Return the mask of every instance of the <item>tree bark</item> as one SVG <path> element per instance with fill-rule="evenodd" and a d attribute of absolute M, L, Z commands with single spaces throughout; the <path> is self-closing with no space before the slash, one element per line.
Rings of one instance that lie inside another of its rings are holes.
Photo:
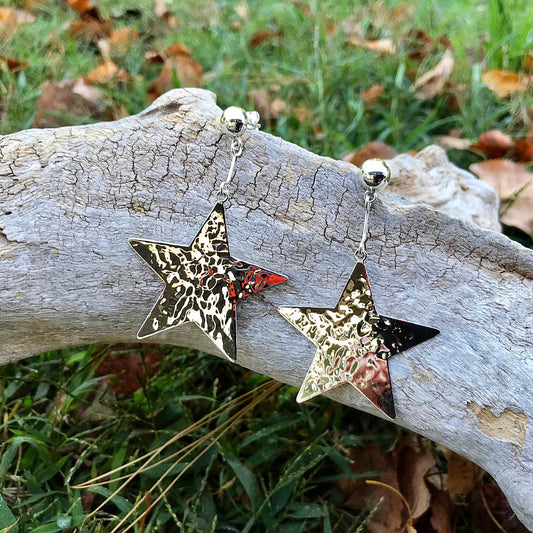
<path fill-rule="evenodd" d="M 56 348 L 93 343 L 130 342 L 163 288 L 159 280 L 128 246 L 128 237 L 188 245 L 215 204 L 218 186 L 225 177 L 231 159 L 228 136 L 222 131 L 213 93 L 184 89 L 169 92 L 140 114 L 114 122 L 78 127 L 25 131 L 0 138 L 0 364 Z M 529 421 L 533 416 L 532 298 L 533 252 L 486 227 L 497 229 L 495 194 L 469 174 L 452 167 L 439 150 L 431 147 L 416 157 L 400 156 L 393 161 L 392 193 L 401 189 L 402 182 L 417 192 L 428 187 L 427 201 L 453 215 L 383 192 L 372 207 L 366 266 L 378 313 L 441 329 L 438 336 L 390 359 L 390 371 L 398 418 L 395 422 L 445 445 L 482 466 L 497 480 L 520 519 L 533 530 L 533 441 Z M 233 194 L 226 214 L 231 255 L 288 276 L 287 282 L 238 303 L 238 364 L 297 387 L 303 381 L 316 349 L 277 313 L 277 305 L 334 307 L 351 272 L 364 221 L 363 188 L 353 165 L 317 156 L 267 133 L 250 132 L 245 138 L 243 155 L 237 160 Z M 216 352 L 215 347 L 195 326 L 187 325 L 148 340 Z M 368 400 L 347 384 L 328 394 L 337 401 L 380 415 Z"/>

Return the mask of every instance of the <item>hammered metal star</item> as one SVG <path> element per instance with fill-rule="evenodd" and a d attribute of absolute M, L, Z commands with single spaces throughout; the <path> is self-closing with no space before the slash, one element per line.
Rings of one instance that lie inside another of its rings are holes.
<path fill-rule="evenodd" d="M 349 383 L 367 397 L 375 406 L 392 419 L 396 418 L 388 365 L 389 357 L 431 338 L 439 333 L 437 329 L 379 315 L 376 311 L 363 262 L 359 261 L 356 265 L 348 282 L 335 308 L 287 307 L 280 307 L 279 312 L 286 319 L 318 348 L 310 368 L 302 384 L 297 398 L 297 402 L 302 402 L 344 383 Z"/>
<path fill-rule="evenodd" d="M 241 261 L 230 256 L 226 227 L 224 208 L 222 203 L 218 202 L 189 247 L 185 246 L 134 239 L 128 240 L 133 249 L 155 272 L 165 283 L 165 287 L 159 298 L 137 333 L 137 338 L 142 339 L 189 322 L 195 323 L 231 361 L 236 361 L 236 300 L 248 296 L 285 281 L 287 278 L 257 266 Z"/>

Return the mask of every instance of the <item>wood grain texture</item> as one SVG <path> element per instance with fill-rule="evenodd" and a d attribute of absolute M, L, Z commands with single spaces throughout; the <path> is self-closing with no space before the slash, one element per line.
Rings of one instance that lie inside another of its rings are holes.
<path fill-rule="evenodd" d="M 1 364 L 55 348 L 101 342 L 131 342 L 162 288 L 159 279 L 129 248 L 128 237 L 188 245 L 216 202 L 216 188 L 225 177 L 230 160 L 229 141 L 219 125 L 220 112 L 213 94 L 200 90 L 182 89 L 165 94 L 143 113 L 114 122 L 79 127 L 25 131 L 0 138 L 0 358 Z M 533 353 L 531 341 L 533 286 L 533 253 L 500 234 L 474 224 L 497 229 L 494 194 L 468 174 L 451 167 L 442 152 L 432 147 L 415 157 L 400 156 L 393 161 L 393 193 L 401 183 L 426 172 L 442 191 L 433 191 L 425 201 L 453 215 L 383 192 L 373 206 L 366 266 L 378 313 L 439 328 L 442 334 L 389 360 L 399 424 L 429 437 L 478 463 L 495 477 L 523 522 L 533 530 L 533 440 L 530 421 L 533 416 Z M 276 312 L 277 305 L 334 306 L 353 267 L 363 219 L 363 191 L 354 166 L 315 155 L 263 132 L 251 132 L 245 139 L 244 153 L 236 164 L 235 193 L 226 214 L 231 254 L 288 276 L 289 281 L 238 303 L 238 352 L 241 365 L 295 386 L 302 382 L 316 349 Z M 194 326 L 185 325 L 159 337 L 159 341 L 214 352 L 213 344 Z M 377 410 L 356 390 L 344 385 L 329 395 L 337 401 L 377 414 Z M 479 212 L 467 213 L 454 205 L 462 196 L 464 204 L 481 206 Z M 449 191 L 449 200 L 442 202 L 443 191 Z"/>

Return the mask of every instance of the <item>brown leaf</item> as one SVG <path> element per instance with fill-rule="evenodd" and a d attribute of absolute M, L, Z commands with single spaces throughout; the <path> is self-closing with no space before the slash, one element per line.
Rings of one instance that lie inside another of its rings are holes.
<path fill-rule="evenodd" d="M 103 18 L 100 14 L 97 8 L 92 5 L 90 0 L 67 0 L 67 5 L 76 11 L 80 16 L 81 20 L 94 20 L 104 22 Z"/>
<path fill-rule="evenodd" d="M 121 344 L 113 347 L 101 362 L 95 369 L 95 376 L 117 375 L 117 379 L 113 382 L 112 389 L 118 395 L 127 394 L 132 393 L 137 390 L 146 379 L 145 368 L 142 363 L 141 351 L 143 352 L 145 365 L 149 376 L 153 375 L 156 371 L 163 356 L 163 354 L 156 345 L 128 344 Z M 94 354 L 95 358 L 110 347 L 104 345 L 99 351 Z"/>
<path fill-rule="evenodd" d="M 153 101 L 162 94 L 170 89 L 174 88 L 174 72 L 182 87 L 203 87 L 203 69 L 192 57 L 191 51 L 184 45 L 180 43 L 176 43 L 168 48 L 161 55 L 164 61 L 163 67 L 159 76 L 148 88 L 148 93 L 149 99 Z M 154 53 L 152 57 L 157 57 Z"/>
<path fill-rule="evenodd" d="M 36 20 L 36 16 L 28 11 L 21 9 L 16 9 L 16 12 L 17 20 L 19 24 L 30 23 Z"/>
<path fill-rule="evenodd" d="M 414 97 L 421 100 L 425 100 L 433 98 L 441 94 L 453 70 L 454 62 L 452 52 L 448 49 L 446 49 L 440 61 L 434 68 L 423 75 L 414 83 L 410 90 L 414 93 Z"/>
<path fill-rule="evenodd" d="M 168 9 L 165 0 L 155 0 L 154 5 L 154 14 L 158 17 L 164 20 L 169 28 L 174 29 L 178 27 L 179 23 L 179 19 L 172 13 Z"/>
<path fill-rule="evenodd" d="M 366 107 L 371 107 L 376 104 L 379 98 L 383 93 L 385 89 L 382 85 L 374 85 L 369 88 L 363 92 L 362 97 L 364 103 Z"/>
<path fill-rule="evenodd" d="M 16 10 L 12 8 L 8 7 L 2 7 L 0 10 L 0 39 L 6 40 L 10 37 L 16 32 L 18 24 L 18 20 Z"/>
<path fill-rule="evenodd" d="M 179 56 L 192 57 L 192 51 L 188 47 L 181 43 L 174 43 L 168 47 L 164 50 L 164 54 L 168 57 L 175 57 Z"/>
<path fill-rule="evenodd" d="M 11 72 L 16 72 L 22 69 L 29 68 L 29 63 L 24 60 L 20 60 L 0 55 L 0 62 L 4 63 Z"/>
<path fill-rule="evenodd" d="M 468 493 L 475 489 L 481 482 L 484 471 L 479 467 L 465 458 L 457 454 L 442 444 L 437 447 L 443 452 L 448 464 L 448 473 L 445 484 L 448 491 L 451 495 L 462 494 Z"/>
<path fill-rule="evenodd" d="M 427 446 L 419 435 L 413 434 L 405 436 L 400 440 L 398 448 L 398 478 L 400 490 L 411 506 L 412 518 L 416 519 L 426 512 L 429 507 L 431 499 L 431 495 L 426 481 L 426 477 L 430 470 L 436 466 L 435 456 L 432 450 Z"/>
<path fill-rule="evenodd" d="M 531 79 L 529 75 L 520 76 L 513 72 L 499 70 L 495 69 L 482 74 L 482 82 L 486 84 L 489 89 L 501 98 L 505 98 L 517 92 L 526 91 Z"/>
<path fill-rule="evenodd" d="M 529 162 L 533 161 L 533 143 L 530 138 L 523 138 L 521 139 L 516 139 L 514 147 L 512 151 L 512 155 L 513 159 L 522 162 Z"/>
<path fill-rule="evenodd" d="M 420 29 L 412 29 L 407 34 L 405 38 L 405 43 L 404 45 L 408 54 L 409 59 L 420 62 L 434 51 L 434 42 L 424 30 Z"/>
<path fill-rule="evenodd" d="M 398 152 L 392 147 L 384 143 L 377 141 L 373 141 L 358 151 L 352 152 L 342 157 L 343 160 L 351 163 L 359 167 L 365 160 L 373 158 L 386 159 L 391 159 L 398 155 Z"/>
<path fill-rule="evenodd" d="M 109 35 L 110 32 L 108 23 L 103 23 L 97 20 L 83 20 L 72 22 L 69 26 L 69 30 L 72 36 L 86 41 L 96 42 L 100 39 Z"/>
<path fill-rule="evenodd" d="M 484 484 L 480 489 L 471 493 L 468 502 L 469 513 L 473 520 L 473 526 L 476 531 L 480 531 L 484 533 L 502 533 L 502 526 L 507 533 L 528 533 L 529 530 L 521 524 L 512 510 L 505 496 L 496 484 Z M 499 525 L 496 525 L 490 515 L 489 511 L 498 522 Z"/>
<path fill-rule="evenodd" d="M 257 47 L 266 41 L 274 40 L 283 37 L 283 32 L 280 30 L 275 30 L 259 29 L 254 32 L 248 45 L 253 48 Z"/>
<path fill-rule="evenodd" d="M 144 59 L 145 57 L 145 61 L 151 64 L 165 63 L 166 56 L 165 53 L 157 50 L 148 50 L 145 54 Z"/>
<path fill-rule="evenodd" d="M 382 531 L 389 533 L 399 533 L 403 530 L 405 507 L 401 499 L 389 489 L 376 485 L 367 485 L 364 478 L 354 481 L 342 480 L 339 484 L 339 488 L 346 498 L 344 506 L 355 511 L 360 511 L 369 505 L 374 506 L 382 499 L 381 505 L 366 525 L 369 532 L 375 533 Z M 397 459 L 390 453 L 382 453 L 377 446 L 370 444 L 365 449 L 355 448 L 350 451 L 350 457 L 353 461 L 350 468 L 354 473 L 361 474 L 368 472 L 380 472 L 376 479 L 397 489 L 399 488 L 397 474 Z"/>
<path fill-rule="evenodd" d="M 72 117 L 91 117 L 98 120 L 103 120 L 107 119 L 106 106 L 102 94 L 98 88 L 85 83 L 83 79 L 68 79 L 60 82 L 54 82 L 46 83 L 41 86 L 41 95 L 37 103 L 37 107 L 33 125 L 37 127 L 57 127 L 72 124 Z"/>
<path fill-rule="evenodd" d="M 353 37 L 346 40 L 346 44 L 367 49 L 373 51 L 379 52 L 381 55 L 392 54 L 396 53 L 396 47 L 391 39 L 368 40 L 359 39 L 358 37 Z"/>
<path fill-rule="evenodd" d="M 512 139 L 499 130 L 490 130 L 481 134 L 476 143 L 471 147 L 482 152 L 489 156 L 491 158 L 500 158 L 505 156 L 512 149 Z"/>
<path fill-rule="evenodd" d="M 91 84 L 98 84 L 122 81 L 127 81 L 129 78 L 128 74 L 117 66 L 112 60 L 107 60 L 101 63 L 87 74 L 84 78 L 84 82 Z"/>
<path fill-rule="evenodd" d="M 429 512 L 429 522 L 435 533 L 452 533 L 452 517 L 451 515 L 452 509 L 449 495 L 447 491 L 438 490 L 436 487 L 430 485 L 430 491 L 432 495 L 431 500 L 431 504 Z"/>
<path fill-rule="evenodd" d="M 78 14 L 81 20 L 72 22 L 69 27 L 71 33 L 74 37 L 95 42 L 96 43 L 100 38 L 109 36 L 111 29 L 111 22 L 103 18 L 98 9 L 91 4 L 90 0 L 67 0 L 68 6 L 75 10 Z"/>
<path fill-rule="evenodd" d="M 139 31 L 133 28 L 124 27 L 111 31 L 109 37 L 109 41 L 111 49 L 111 52 L 117 55 L 125 55 L 129 47 L 137 41 L 139 36 Z"/>
<path fill-rule="evenodd" d="M 267 89 L 255 89 L 248 92 L 248 96 L 252 98 L 255 110 L 260 114 L 261 119 L 264 124 L 270 125 L 278 119 L 279 115 L 287 111 L 287 104 L 279 98 L 271 100 L 270 93 Z"/>
<path fill-rule="evenodd" d="M 476 174 L 483 180 L 489 183 L 496 189 L 501 200 L 503 211 L 501 215 L 501 221 L 505 224 L 516 227 L 533 236 L 533 172 L 528 171 L 525 164 L 499 159 L 493 159 L 471 165 L 470 170 Z"/>
<path fill-rule="evenodd" d="M 468 139 L 464 139 L 453 136 L 441 136 L 436 139 L 437 143 L 442 146 L 448 148 L 454 148 L 459 150 L 463 150 L 468 149 L 472 146 L 472 142 Z"/>

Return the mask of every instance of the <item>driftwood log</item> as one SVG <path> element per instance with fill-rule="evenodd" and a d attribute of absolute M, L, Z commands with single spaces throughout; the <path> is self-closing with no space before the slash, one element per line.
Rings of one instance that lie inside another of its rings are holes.
<path fill-rule="evenodd" d="M 141 114 L 113 122 L 80 127 L 23 131 L 0 139 L 0 364 L 56 348 L 90 343 L 131 342 L 163 286 L 127 244 L 130 236 L 188 245 L 216 202 L 216 189 L 226 175 L 230 160 L 229 140 L 219 124 L 220 110 L 210 92 L 184 89 L 167 93 Z M 495 477 L 521 520 L 533 530 L 533 438 L 530 421 L 533 417 L 533 353 L 531 335 L 533 308 L 533 253 L 498 233 L 495 194 L 469 174 L 451 166 L 440 149 L 430 147 L 416 157 L 400 156 L 392 161 L 394 180 L 373 206 L 366 265 L 378 313 L 439 328 L 440 335 L 390 359 L 390 370 L 399 424 L 437 441 L 477 463 Z M 231 255 L 287 275 L 289 281 L 238 303 L 238 364 L 292 385 L 300 385 L 316 349 L 276 312 L 277 305 L 334 306 L 352 269 L 363 222 L 363 191 L 355 166 L 321 157 L 263 132 L 250 132 L 236 166 L 235 189 L 227 215 Z M 151 340 L 216 352 L 211 342 L 194 326 L 186 325 Z M 329 394 L 333 399 L 380 416 L 375 407 L 353 388 L 345 384 Z M 392 194 L 403 188 L 427 192 L 423 205 Z"/>

